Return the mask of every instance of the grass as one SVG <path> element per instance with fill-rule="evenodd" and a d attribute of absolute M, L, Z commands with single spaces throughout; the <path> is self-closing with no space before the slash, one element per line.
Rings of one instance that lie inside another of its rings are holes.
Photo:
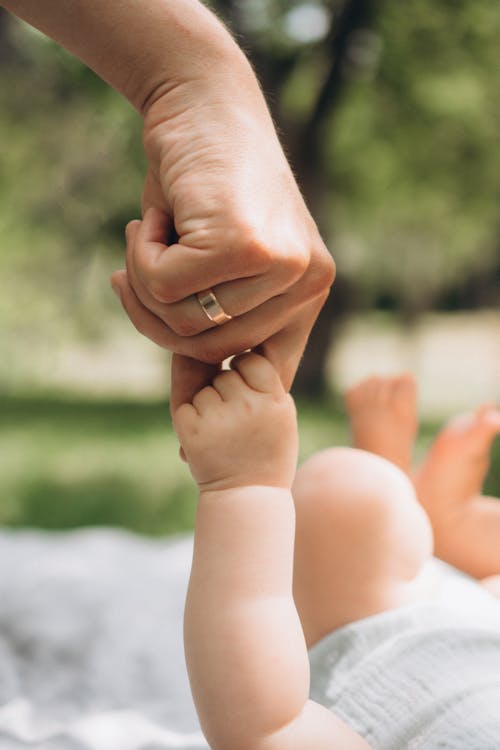
<path fill-rule="evenodd" d="M 28 525 L 53 529 L 66 529 L 80 526 L 103 525 L 119 526 L 150 534 L 169 533 L 189 528 L 193 522 L 196 496 L 187 469 L 177 457 L 177 443 L 169 425 L 167 405 L 76 401 L 45 398 L 10 398 L 1 400 L 2 426 L 0 432 L 0 469 L 3 483 L 0 524 L 13 526 Z"/>
<path fill-rule="evenodd" d="M 150 535 L 163 535 L 191 529 L 195 521 L 196 492 L 187 467 L 179 460 L 177 442 L 171 427 L 166 403 L 135 403 L 127 401 L 89 401 L 46 396 L 5 396 L 0 396 L 0 498 L 0 525 L 13 527 L 28 526 L 50 529 L 65 529 L 94 525 L 117 526 Z M 347 444 L 348 434 L 345 417 L 334 404 L 299 403 L 298 407 L 302 458 L 326 446 Z M 500 495 L 500 447 L 497 443 L 487 484 L 488 493 Z M 435 433 L 436 425 L 423 424 L 419 446 L 420 455 Z"/>

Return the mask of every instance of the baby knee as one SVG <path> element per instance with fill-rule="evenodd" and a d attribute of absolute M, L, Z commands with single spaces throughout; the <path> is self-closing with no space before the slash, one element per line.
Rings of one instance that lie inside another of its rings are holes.
<path fill-rule="evenodd" d="M 373 574 L 404 581 L 413 580 L 432 553 L 433 540 L 429 519 L 417 499 L 411 482 L 401 470 L 388 461 L 373 454 L 353 448 L 332 448 L 313 455 L 298 471 L 293 490 L 297 512 L 297 528 L 299 533 L 324 538 L 326 544 L 351 548 Z"/>

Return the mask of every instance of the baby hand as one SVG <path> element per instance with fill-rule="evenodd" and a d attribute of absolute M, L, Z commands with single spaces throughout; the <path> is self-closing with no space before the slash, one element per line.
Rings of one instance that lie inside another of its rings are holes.
<path fill-rule="evenodd" d="M 243 486 L 260 485 L 290 488 L 295 474 L 298 445 L 296 415 L 293 399 L 286 392 L 276 371 L 267 359 L 254 353 L 239 356 L 233 360 L 231 370 L 222 372 L 215 377 L 211 386 L 205 387 L 196 394 L 191 403 L 184 403 L 173 412 L 173 423 L 192 473 L 202 491 L 226 489 Z M 183 366 L 182 358 L 173 356 L 173 370 Z M 173 383 L 179 380 L 173 371 Z"/>

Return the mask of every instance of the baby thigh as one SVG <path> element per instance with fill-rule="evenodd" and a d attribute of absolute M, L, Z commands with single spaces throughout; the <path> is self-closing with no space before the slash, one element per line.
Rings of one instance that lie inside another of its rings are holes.
<path fill-rule="evenodd" d="M 335 628 L 352 621 L 417 600 L 421 595 L 420 581 L 431 557 L 433 545 L 432 530 L 426 514 L 418 502 L 411 482 L 395 465 L 373 454 L 350 448 L 333 448 L 314 455 L 299 469 L 293 490 L 296 509 L 296 533 L 294 575 L 294 596 L 308 642 L 313 642 Z"/>

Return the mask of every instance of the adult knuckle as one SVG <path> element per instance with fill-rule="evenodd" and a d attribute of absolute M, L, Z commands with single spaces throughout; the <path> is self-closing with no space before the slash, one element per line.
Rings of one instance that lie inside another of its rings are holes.
<path fill-rule="evenodd" d="M 329 291 L 334 281 L 336 270 L 335 263 L 331 255 L 327 254 L 316 260 L 310 264 L 305 280 L 306 291 L 308 296 L 312 298 L 319 297 L 324 297 L 328 296 Z"/>
<path fill-rule="evenodd" d="M 208 350 L 208 354 L 212 363 L 218 363 L 222 362 L 233 353 L 231 348 L 227 348 L 227 347 L 221 344 L 211 344 Z"/>
<path fill-rule="evenodd" d="M 149 288 L 154 287 L 158 281 L 158 273 L 156 267 L 149 257 L 140 252 L 136 249 L 128 247 L 127 252 L 126 259 L 129 276 L 138 280 L 145 286 Z"/>
<path fill-rule="evenodd" d="M 218 364 L 224 361 L 232 352 L 222 344 L 215 342 L 204 342 L 198 344 L 192 348 L 190 355 L 192 357 L 208 364 Z"/>
<path fill-rule="evenodd" d="M 326 253 L 324 260 L 324 272 L 326 283 L 328 290 L 332 286 L 335 280 L 337 271 L 335 261 L 333 257 L 330 253 Z"/>
<path fill-rule="evenodd" d="M 310 264 L 310 254 L 302 249 L 297 249 L 296 251 L 288 252 L 282 256 L 281 263 L 284 273 L 291 284 L 304 276 L 308 269 Z"/>
<path fill-rule="evenodd" d="M 255 238 L 248 244 L 248 252 L 256 269 L 261 272 L 266 272 L 271 268 L 276 258 L 276 254 L 272 247 L 267 243 L 256 238 Z"/>
<path fill-rule="evenodd" d="M 307 297 L 311 299 L 315 298 L 324 294 L 326 286 L 323 275 L 315 269 L 311 269 L 307 276 L 304 284 Z"/>
<path fill-rule="evenodd" d="M 200 333 L 200 326 L 188 319 L 172 319 L 167 315 L 163 315 L 162 318 L 172 331 L 179 336 L 184 337 L 192 337 Z"/>
<path fill-rule="evenodd" d="M 323 245 L 320 251 L 316 254 L 317 260 L 316 264 L 320 270 L 325 285 L 325 289 L 329 289 L 335 281 L 336 273 L 336 265 L 333 257 Z"/>
<path fill-rule="evenodd" d="M 164 280 L 152 280 L 147 285 L 150 294 L 159 302 L 165 304 L 170 304 L 177 301 L 177 297 L 175 287 L 170 283 Z"/>
<path fill-rule="evenodd" d="M 246 267 L 251 271 L 255 273 L 261 273 L 267 271 L 272 265 L 276 255 L 269 242 L 259 235 L 253 227 L 247 225 L 239 226 L 238 235 L 238 239 L 236 248 L 239 253 L 240 257 L 244 259 Z"/>
<path fill-rule="evenodd" d="M 147 326 L 143 320 L 139 317 L 132 315 L 130 311 L 125 308 L 129 318 L 135 329 L 142 335 L 148 337 L 148 330 Z"/>

